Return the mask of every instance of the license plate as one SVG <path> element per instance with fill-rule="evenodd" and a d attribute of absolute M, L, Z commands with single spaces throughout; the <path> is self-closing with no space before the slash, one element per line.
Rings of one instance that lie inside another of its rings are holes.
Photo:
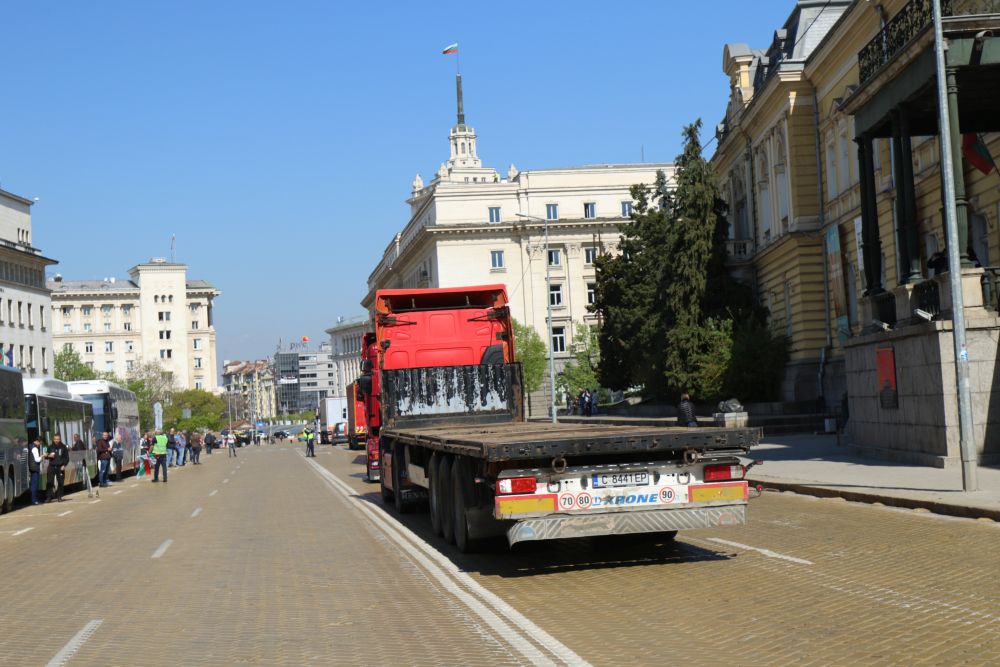
<path fill-rule="evenodd" d="M 607 488 L 633 486 L 643 486 L 649 484 L 649 474 L 645 471 L 640 472 L 614 473 L 603 473 L 593 474 L 591 480 L 593 488 Z"/>

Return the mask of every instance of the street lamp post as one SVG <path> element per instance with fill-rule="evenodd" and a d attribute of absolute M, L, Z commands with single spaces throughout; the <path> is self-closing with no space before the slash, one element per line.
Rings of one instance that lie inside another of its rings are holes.
<path fill-rule="evenodd" d="M 552 423 L 557 423 L 555 391 L 554 351 L 553 338 L 552 313 L 550 273 L 551 269 L 549 259 L 549 232 L 548 219 L 521 213 L 515 213 L 518 217 L 542 222 L 544 226 L 544 238 L 546 277 L 545 276 L 546 291 L 545 296 L 547 307 L 548 358 L 550 381 L 550 410 Z"/>

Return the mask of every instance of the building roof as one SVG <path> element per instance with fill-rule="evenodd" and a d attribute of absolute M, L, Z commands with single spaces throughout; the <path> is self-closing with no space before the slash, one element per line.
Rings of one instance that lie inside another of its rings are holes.
<path fill-rule="evenodd" d="M 126 279 L 107 279 L 75 280 L 49 279 L 46 286 L 55 293 L 80 292 L 103 292 L 139 291 L 139 287 L 133 281 Z"/>
<path fill-rule="evenodd" d="M 356 328 L 363 325 L 367 325 L 370 319 L 368 315 L 361 315 L 352 317 L 340 319 L 338 322 L 329 328 L 325 329 L 325 333 L 329 334 L 333 334 L 342 329 Z"/>
<path fill-rule="evenodd" d="M 190 280 L 186 281 L 186 288 L 190 290 L 199 289 L 208 289 L 213 290 L 217 288 L 206 280 L 197 279 L 195 280 Z"/>
<path fill-rule="evenodd" d="M 4 190 L 0 187 L 0 196 L 3 196 L 29 206 L 33 205 L 35 202 L 26 198 Z"/>

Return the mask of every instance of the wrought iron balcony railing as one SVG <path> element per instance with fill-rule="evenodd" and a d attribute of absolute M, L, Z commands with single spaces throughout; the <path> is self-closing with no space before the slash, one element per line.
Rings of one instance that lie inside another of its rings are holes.
<path fill-rule="evenodd" d="M 875 36 L 858 54 L 859 66 L 859 81 L 862 85 L 872 78 L 881 68 L 892 60 L 915 38 L 931 25 L 933 16 L 931 0 L 910 0 Z M 1000 14 L 1000 0 L 941 0 L 942 16 L 949 17 Z"/>
<path fill-rule="evenodd" d="M 731 239 L 727 241 L 727 254 L 729 258 L 735 261 L 741 261 L 750 259 L 754 253 L 754 244 L 753 240 L 747 239 L 737 240 Z"/>

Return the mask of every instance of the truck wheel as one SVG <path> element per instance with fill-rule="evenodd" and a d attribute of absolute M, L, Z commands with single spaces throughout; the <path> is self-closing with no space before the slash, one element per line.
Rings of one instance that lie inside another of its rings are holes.
<path fill-rule="evenodd" d="M 0 498 L 0 514 L 8 512 L 11 509 L 8 504 L 8 490 L 5 476 L 2 470 L 0 470 L 0 490 L 3 494 L 3 498 Z"/>
<path fill-rule="evenodd" d="M 401 444 L 394 445 L 393 462 L 393 484 L 395 508 L 401 514 L 405 514 L 411 512 L 411 503 L 404 501 L 402 490 L 404 482 L 403 473 L 405 469 L 405 446 Z"/>
<path fill-rule="evenodd" d="M 380 491 L 383 503 L 388 504 L 393 502 L 394 492 L 386 487 L 386 479 L 384 467 L 384 449 L 380 454 L 380 464 L 381 468 L 379 477 Z M 395 467 L 395 460 L 393 456 L 393 467 Z"/>
<path fill-rule="evenodd" d="M 429 479 L 428 500 L 432 531 L 436 536 L 442 536 L 440 508 L 440 492 L 438 467 L 439 469 L 442 457 L 436 452 L 432 454 L 428 467 Z"/>
<path fill-rule="evenodd" d="M 441 526 L 441 537 L 447 542 L 452 542 L 454 538 L 454 525 L 452 505 L 451 481 L 451 470 L 454 459 L 450 456 L 444 456 L 438 466 L 438 472 L 436 485 L 438 490 L 438 498 L 437 509 Z"/>
<path fill-rule="evenodd" d="M 476 549 L 477 541 L 470 538 L 466 513 L 466 509 L 474 506 L 474 488 L 472 488 L 472 478 L 467 461 L 461 458 L 456 458 L 451 470 L 452 501 L 454 528 L 454 542 L 460 552 L 467 553 Z"/>

